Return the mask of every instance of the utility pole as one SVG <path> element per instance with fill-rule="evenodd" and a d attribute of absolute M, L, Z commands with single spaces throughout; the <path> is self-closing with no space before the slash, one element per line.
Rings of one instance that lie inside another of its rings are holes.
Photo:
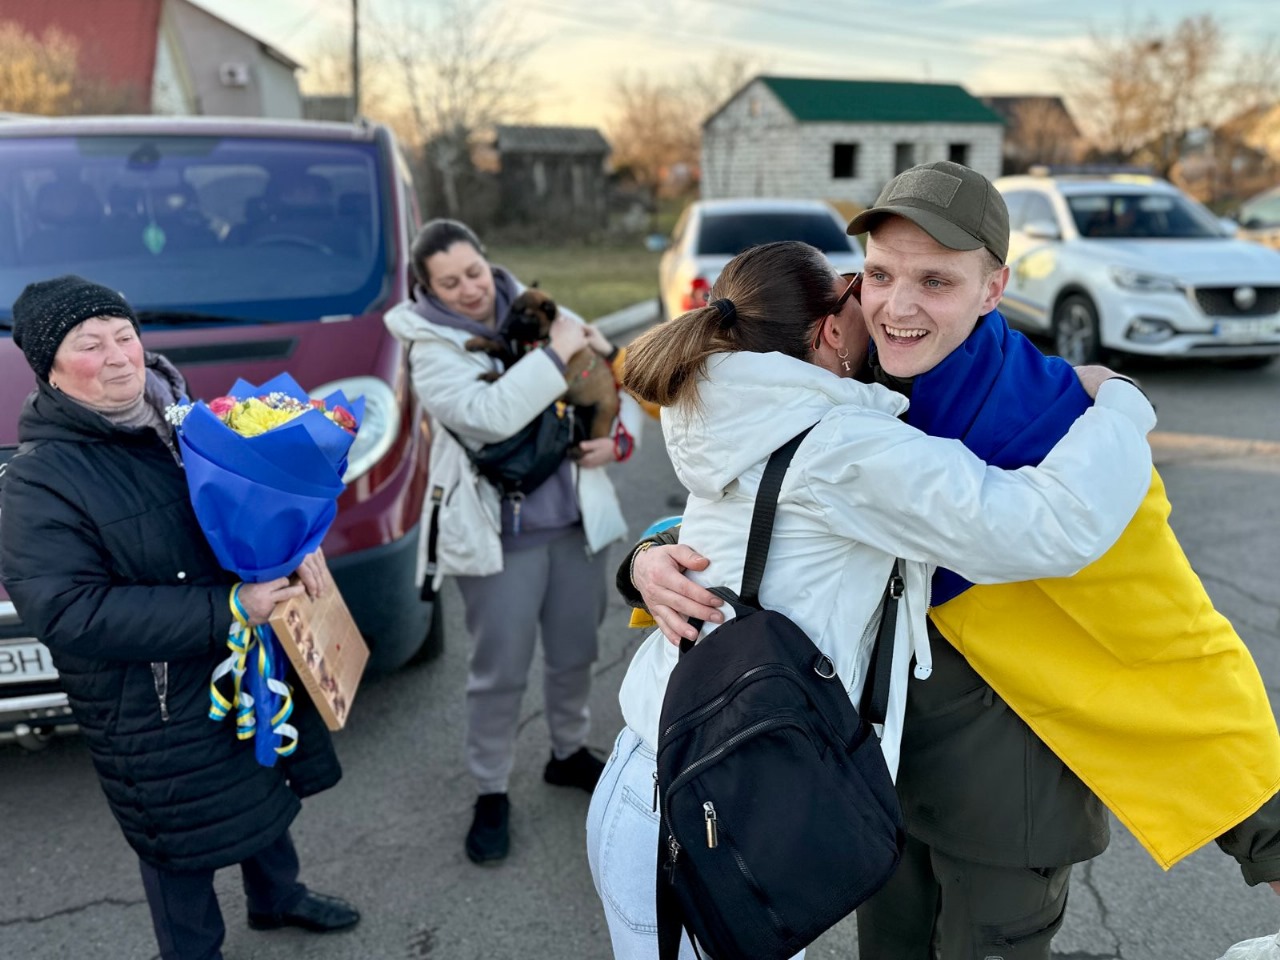
<path fill-rule="evenodd" d="M 352 120 L 358 119 L 361 111 L 359 39 L 359 13 L 358 8 L 359 0 L 352 0 L 352 36 L 351 59 L 352 87 Z"/>

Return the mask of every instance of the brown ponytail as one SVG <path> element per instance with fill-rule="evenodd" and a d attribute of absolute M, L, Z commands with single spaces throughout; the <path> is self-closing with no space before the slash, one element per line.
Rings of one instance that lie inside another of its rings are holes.
<path fill-rule="evenodd" d="M 708 358 L 719 352 L 780 352 L 799 359 L 808 359 L 814 324 L 825 316 L 833 301 L 834 269 L 818 249 L 792 240 L 751 247 L 730 261 L 719 276 L 711 294 L 712 303 L 650 329 L 628 347 L 622 385 L 641 400 L 665 406 L 697 403 L 697 383 Z M 717 299 L 730 301 L 732 308 L 713 304 Z"/>

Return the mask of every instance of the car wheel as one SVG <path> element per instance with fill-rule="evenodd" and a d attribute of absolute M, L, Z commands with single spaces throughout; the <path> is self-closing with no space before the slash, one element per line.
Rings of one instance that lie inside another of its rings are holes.
<path fill-rule="evenodd" d="M 435 660 L 444 652 L 444 625 L 443 604 L 441 594 L 437 593 L 433 601 L 432 614 L 424 640 L 418 650 L 410 658 L 407 664 L 412 665 L 425 663 Z"/>
<path fill-rule="evenodd" d="M 1054 346 L 1057 354 L 1074 366 L 1101 363 L 1104 353 L 1100 341 L 1099 323 L 1096 308 L 1086 296 L 1076 294 L 1066 297 L 1058 306 L 1054 314 L 1053 329 Z"/>

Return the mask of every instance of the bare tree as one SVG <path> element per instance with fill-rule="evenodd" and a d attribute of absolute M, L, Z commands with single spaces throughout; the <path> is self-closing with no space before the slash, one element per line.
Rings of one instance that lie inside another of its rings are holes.
<path fill-rule="evenodd" d="M 619 75 L 615 81 L 613 115 L 607 127 L 613 149 L 614 168 L 629 169 L 639 183 L 657 192 L 663 188 L 668 171 L 682 164 L 695 171 L 700 161 L 702 125 L 708 117 L 760 70 L 758 61 L 741 55 L 721 54 L 709 63 L 697 65 L 669 80 L 659 80 L 643 72 Z"/>
<path fill-rule="evenodd" d="M 458 182 L 471 166 L 471 154 L 478 138 L 500 122 L 525 116 L 533 107 L 532 84 L 525 80 L 525 64 L 535 45 L 524 36 L 516 19 L 494 0 L 444 0 L 436 13 L 435 6 L 403 0 L 386 19 L 371 20 L 369 32 L 376 48 L 385 59 L 387 78 L 407 101 L 407 110 L 414 132 L 413 142 L 420 148 L 433 179 L 439 179 L 443 210 L 451 216 L 458 216 L 462 204 Z"/>
<path fill-rule="evenodd" d="M 353 88 L 350 37 L 340 30 L 323 34 L 314 42 L 305 56 L 305 68 L 299 80 L 303 94 L 351 97 Z M 392 91 L 386 57 L 375 44 L 366 44 L 361 54 L 361 114 L 392 126 L 399 135 L 412 133 L 412 124 L 408 122 L 407 103 L 396 99 Z"/>
<path fill-rule="evenodd" d="M 1068 114 L 1057 99 L 1052 97 L 1030 97 L 1012 106 L 1009 128 L 1006 135 L 1006 155 L 1013 163 L 1009 172 L 1021 172 L 1034 164 L 1065 164 L 1078 160 L 1082 149 L 1079 132 Z"/>
<path fill-rule="evenodd" d="M 678 162 L 696 163 L 698 149 L 697 128 L 689 115 L 689 105 L 681 89 L 675 84 L 661 82 L 644 73 L 618 76 L 614 84 L 614 114 L 608 126 L 614 169 L 629 171 L 636 182 L 656 194 L 667 171 Z"/>
<path fill-rule="evenodd" d="M 1167 30 L 1153 20 L 1114 36 L 1094 33 L 1089 46 L 1069 68 L 1065 80 L 1078 114 L 1090 129 L 1095 143 L 1105 155 L 1118 159 L 1146 159 L 1165 177 L 1176 166 L 1186 134 L 1200 126 L 1210 125 L 1254 103 L 1274 76 L 1274 45 L 1255 50 L 1232 50 L 1222 25 L 1212 13 L 1185 18 Z"/>

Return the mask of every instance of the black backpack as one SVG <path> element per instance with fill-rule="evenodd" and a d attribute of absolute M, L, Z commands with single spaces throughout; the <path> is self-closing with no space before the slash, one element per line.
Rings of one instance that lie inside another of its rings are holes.
<path fill-rule="evenodd" d="M 787 616 L 759 608 L 758 597 L 783 475 L 808 429 L 774 452 L 765 468 L 753 514 L 740 600 L 724 587 L 713 591 L 731 603 L 736 616 L 695 645 L 684 640 L 662 707 L 655 779 L 655 805 L 661 804 L 657 886 L 659 960 L 677 960 L 682 929 L 715 960 L 787 960 L 852 911 L 887 881 L 899 862 L 905 835 L 899 802 L 871 721 L 883 722 L 888 693 L 893 635 L 903 582 L 896 566 L 885 592 L 885 603 L 860 717 L 830 661 Z"/>

